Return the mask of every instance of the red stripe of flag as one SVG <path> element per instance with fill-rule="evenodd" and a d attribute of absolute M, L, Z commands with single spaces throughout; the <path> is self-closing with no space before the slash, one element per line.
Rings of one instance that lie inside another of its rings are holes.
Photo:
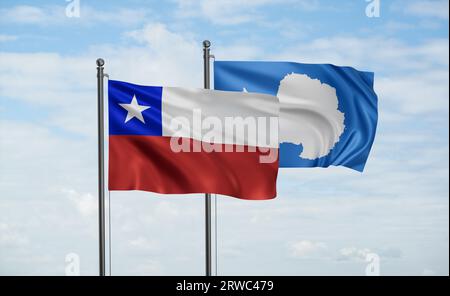
<path fill-rule="evenodd" d="M 254 200 L 270 199 L 276 197 L 276 181 L 278 169 L 278 159 L 272 163 L 260 163 L 260 156 L 269 154 L 260 152 L 257 148 L 255 152 L 249 151 L 249 147 L 227 144 L 220 144 L 222 152 L 192 152 L 193 145 L 199 143 L 195 140 L 185 138 L 189 141 L 191 152 L 172 152 L 170 145 L 170 137 L 125 135 L 116 136 L 112 135 L 109 139 L 109 190 L 139 190 L 167 194 L 206 193 L 213 193 L 232 196 L 239 198 Z M 237 148 L 243 148 L 244 152 L 224 152 L 225 151 L 241 151 Z M 272 153 L 278 154 L 278 149 L 272 148 Z"/>

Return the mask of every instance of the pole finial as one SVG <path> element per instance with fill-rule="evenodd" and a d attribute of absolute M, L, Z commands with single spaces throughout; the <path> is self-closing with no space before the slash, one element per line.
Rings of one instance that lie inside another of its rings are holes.
<path fill-rule="evenodd" d="M 203 43 L 203 47 L 205 48 L 209 48 L 211 46 L 211 42 L 208 40 L 204 40 Z"/>
<path fill-rule="evenodd" d="M 97 66 L 100 67 L 104 66 L 105 62 L 102 58 L 98 58 L 96 61 Z"/>

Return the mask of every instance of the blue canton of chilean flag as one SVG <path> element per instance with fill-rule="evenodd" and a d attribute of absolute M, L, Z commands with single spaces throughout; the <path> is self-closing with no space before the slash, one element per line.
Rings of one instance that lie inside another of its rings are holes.
<path fill-rule="evenodd" d="M 253 92 L 274 95 L 278 96 L 280 103 L 280 138 L 279 167 L 313 167 L 344 166 L 362 172 L 365 166 L 375 135 L 377 123 L 377 96 L 373 90 L 374 74 L 370 72 L 362 72 L 349 67 L 340 67 L 328 64 L 307 64 L 284 62 L 216 61 L 214 65 L 214 87 L 218 90 Z"/>
<path fill-rule="evenodd" d="M 109 131 L 110 135 L 135 135 L 162 136 L 162 92 L 163 88 L 159 86 L 138 86 L 128 83 L 119 81 L 109 80 Z M 132 113 L 128 111 L 133 109 L 140 112 Z"/>

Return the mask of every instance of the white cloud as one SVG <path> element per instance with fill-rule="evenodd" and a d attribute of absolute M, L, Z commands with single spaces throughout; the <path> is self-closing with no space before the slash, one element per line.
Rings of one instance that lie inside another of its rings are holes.
<path fill-rule="evenodd" d="M 164 269 L 159 261 L 154 260 L 150 260 L 146 259 L 148 260 L 141 260 L 133 267 L 132 274 L 135 275 L 139 275 L 150 276 L 155 275 L 155 276 L 164 274 Z"/>
<path fill-rule="evenodd" d="M 0 52 L 1 66 L 0 70 L 1 86 L 0 94 L 2 97 L 15 98 L 39 105 L 48 105 L 59 106 L 74 102 L 83 103 L 80 100 L 80 94 L 84 92 L 81 97 L 90 96 L 89 92 L 95 85 L 95 81 L 86 77 L 85 73 L 91 69 L 95 70 L 95 61 L 91 61 L 87 58 L 83 57 L 64 57 L 55 53 L 10 53 Z"/>
<path fill-rule="evenodd" d="M 364 248 L 365 249 L 360 249 L 353 247 L 345 247 L 340 250 L 338 260 L 356 260 L 365 261 L 368 254 L 373 253 L 370 249 Z"/>
<path fill-rule="evenodd" d="M 182 49 L 186 54 L 190 54 L 197 50 L 200 44 L 195 44 L 193 40 L 188 36 L 176 33 L 169 30 L 165 24 L 161 23 L 150 23 L 145 25 L 142 29 L 137 30 L 128 32 L 125 35 L 133 39 L 137 42 L 145 44 L 150 47 L 153 52 L 159 54 L 164 54 L 164 50 L 171 50 L 171 48 L 176 47 L 182 48 Z"/>
<path fill-rule="evenodd" d="M 151 11 L 145 8 L 137 9 L 122 8 L 115 10 L 111 10 L 99 9 L 86 5 L 81 1 L 79 17 L 66 17 L 66 7 L 62 5 L 44 6 L 20 5 L 0 9 L 0 22 L 4 22 L 28 25 L 58 25 L 65 24 L 69 25 L 74 23 L 79 24 L 90 25 L 96 23 L 104 23 L 110 26 L 128 26 L 142 23 L 150 17 Z"/>
<path fill-rule="evenodd" d="M 86 106 L 95 106 L 96 69 L 95 61 L 98 56 L 93 53 L 102 52 L 106 61 L 105 70 L 112 79 L 120 79 L 142 84 L 155 85 L 201 87 L 202 83 L 202 58 L 201 43 L 180 34 L 176 34 L 167 29 L 165 25 L 158 23 L 146 25 L 143 29 L 130 32 L 126 34 L 127 38 L 143 46 L 137 47 L 125 47 L 119 48 L 107 46 L 100 48 L 94 48 L 88 54 L 75 56 L 65 56 L 55 53 L 12 53 L 0 52 L 1 65 L 0 70 L 0 96 L 26 103 L 32 106 L 47 109 L 49 116 L 40 123 L 86 136 L 94 136 L 96 126 L 88 123 L 96 121 L 96 109 Z"/>
<path fill-rule="evenodd" d="M 80 21 L 90 23 L 102 23 L 113 26 L 117 25 L 130 26 L 141 24 L 147 21 L 152 17 L 152 11 L 144 7 L 137 9 L 122 8 L 117 10 L 106 10 L 98 9 L 88 6 L 82 6 L 80 10 Z"/>
<path fill-rule="evenodd" d="M 449 47 L 447 39 L 431 39 L 415 45 L 406 44 L 398 39 L 392 38 L 386 38 L 378 36 L 372 37 L 342 37 L 317 38 L 305 44 L 305 42 L 287 48 L 281 53 L 274 56 L 276 58 L 300 61 L 314 63 L 331 63 L 339 65 L 347 65 L 356 67 L 362 70 L 370 70 L 378 72 L 396 74 L 402 71 L 410 71 L 429 70 L 437 67 L 448 67 L 449 63 Z M 379 44 L 383 44 L 383 50 L 375 50 Z M 388 64 L 390 68 L 386 68 Z"/>
<path fill-rule="evenodd" d="M 416 26 L 410 23 L 397 21 L 393 20 L 395 21 L 387 21 L 384 26 L 385 26 L 386 31 L 391 33 L 393 32 L 397 33 L 398 31 L 409 30 L 414 29 Z"/>
<path fill-rule="evenodd" d="M 154 240 L 150 240 L 145 237 L 141 236 L 138 237 L 129 241 L 129 245 L 131 249 L 142 251 L 156 251 L 160 249 L 160 243 Z"/>
<path fill-rule="evenodd" d="M 198 1 L 194 0 L 176 0 L 178 7 L 177 12 L 178 16 L 185 17 L 202 17 L 215 24 L 224 25 L 236 25 L 245 23 L 262 21 L 265 17 L 261 11 L 262 7 L 282 5 L 288 5 L 294 9 L 300 9 L 306 11 L 313 11 L 319 9 L 319 2 L 316 0 L 298 0 L 294 1 L 290 0 L 249 0 L 245 1 L 235 0 L 217 0 L 213 1 L 203 0 Z"/>
<path fill-rule="evenodd" d="M 264 52 L 262 48 L 256 45 L 254 45 L 244 40 L 236 40 L 235 44 L 218 44 L 212 43 L 212 49 L 217 60 L 249 60 L 261 58 L 265 56 Z"/>
<path fill-rule="evenodd" d="M 255 19 L 255 15 L 253 9 L 267 4 L 271 2 L 271 0 L 256 0 L 246 1 L 230 0 L 208 1 L 202 1 L 182 0 L 178 2 L 178 15 L 185 17 L 200 16 L 205 18 L 214 23 L 225 25 L 234 25 L 249 22 Z"/>
<path fill-rule="evenodd" d="M 420 74 L 416 74 L 393 77 L 381 77 L 376 82 L 376 91 L 381 99 L 387 99 L 398 107 L 402 113 L 411 114 L 417 114 L 433 112 L 448 112 L 449 102 L 443 98 L 448 98 L 449 94 L 449 75 L 448 71 L 431 71 Z"/>
<path fill-rule="evenodd" d="M 4 200 L 14 199 L 18 196 L 27 196 L 24 189 L 31 190 L 32 196 L 36 195 L 33 191 L 50 194 L 48 196 L 64 196 L 60 189 L 68 186 L 75 188 L 96 182 L 96 168 L 92 165 L 95 161 L 95 153 L 90 152 L 96 149 L 95 137 L 76 139 L 71 138 L 63 133 L 58 133 L 44 124 L 35 124 L 18 120 L 1 120 L 0 125 L 0 161 L 2 165 L 0 182 L 4 191 Z M 27 179 L 27 186 L 23 187 L 23 181 Z M 95 191 L 95 189 L 85 191 Z"/>
<path fill-rule="evenodd" d="M 295 242 L 290 245 L 291 253 L 292 256 L 298 258 L 307 258 L 317 256 L 323 254 L 324 251 L 326 251 L 327 247 L 325 243 L 319 242 L 315 242 L 308 240 L 302 240 Z"/>
<path fill-rule="evenodd" d="M 121 75 L 120 78 L 139 83 L 146 83 L 153 85 L 202 87 L 202 57 L 201 42 L 197 42 L 191 37 L 189 33 L 175 33 L 168 29 L 166 25 L 161 23 L 152 23 L 144 26 L 142 30 L 137 30 L 126 33 L 125 36 L 143 46 L 141 47 L 115 48 L 103 48 L 110 62 L 109 65 L 108 73 L 117 75 Z"/>
<path fill-rule="evenodd" d="M 273 57 L 274 59 L 291 60 L 309 63 L 331 63 L 339 65 L 349 65 L 361 70 L 375 71 L 375 84 L 380 104 L 385 105 L 403 114 L 414 114 L 434 112 L 448 113 L 448 101 L 449 87 L 448 83 L 449 51 L 448 39 L 431 39 L 415 45 L 410 45 L 396 39 L 379 37 L 358 38 L 354 37 L 333 37 L 316 39 L 306 44 L 304 42 L 300 45 L 288 48 L 284 52 Z M 383 44 L 383 50 L 376 50 L 379 44 Z"/>
<path fill-rule="evenodd" d="M 92 216 L 97 214 L 98 206 L 98 198 L 94 197 L 92 194 L 88 193 L 81 194 L 76 191 L 72 189 L 63 189 L 62 192 L 66 194 L 70 201 L 73 202 L 79 211 L 81 215 L 86 216 Z"/>
<path fill-rule="evenodd" d="M 3 248 L 14 248 L 21 247 L 28 244 L 29 242 L 28 238 L 23 235 L 20 233 L 10 225 L 6 223 L 1 223 L 0 221 L 0 247 Z"/>
<path fill-rule="evenodd" d="M 419 0 L 417 1 L 409 1 L 396 4 L 399 10 L 400 8 L 407 14 L 420 17 L 439 18 L 437 19 L 448 20 L 449 18 L 449 4 L 448 0 Z"/>
<path fill-rule="evenodd" d="M 368 248 L 344 247 L 339 250 L 337 258 L 338 261 L 345 261 L 352 260 L 357 261 L 364 262 L 368 260 L 368 254 L 374 254 L 385 259 L 397 259 L 401 258 L 402 254 L 401 250 L 394 248 L 384 248 L 378 249 L 374 251 Z"/>
<path fill-rule="evenodd" d="M 436 272 L 434 270 L 430 269 L 424 269 L 422 273 L 423 276 L 436 276 Z"/>
<path fill-rule="evenodd" d="M 20 5 L 9 8 L 4 8 L 0 9 L 0 18 L 4 21 L 10 21 L 20 23 L 32 24 L 41 23 L 47 20 L 51 16 L 42 9 L 38 7 L 26 5 Z M 52 13 L 53 15 L 53 10 Z"/>
<path fill-rule="evenodd" d="M 295 0 L 297 1 L 292 1 L 292 5 L 297 6 L 301 9 L 308 12 L 313 11 L 315 11 L 321 8 L 321 6 L 319 0 Z"/>
<path fill-rule="evenodd" d="M 14 41 L 18 39 L 18 36 L 12 35 L 0 34 L 0 42 L 3 42 Z"/>
<path fill-rule="evenodd" d="M 339 250 L 339 254 L 336 260 L 343 261 L 350 260 L 363 261 L 367 261 L 367 255 L 372 253 L 376 254 L 381 257 L 387 259 L 398 259 L 402 257 L 402 253 L 400 249 L 394 248 L 384 248 L 378 249 L 374 251 L 368 248 L 345 247 Z"/>
<path fill-rule="evenodd" d="M 113 267 L 113 273 L 117 275 L 140 274 L 202 274 L 203 260 L 203 232 L 198 230 L 204 229 L 203 206 L 203 199 L 197 197 L 201 195 L 187 196 L 166 196 L 154 194 L 147 192 L 111 192 L 112 207 Z M 156 263 L 157 270 L 152 270 L 155 265 L 150 263 Z M 141 259 L 146 258 L 150 261 L 147 263 Z"/>

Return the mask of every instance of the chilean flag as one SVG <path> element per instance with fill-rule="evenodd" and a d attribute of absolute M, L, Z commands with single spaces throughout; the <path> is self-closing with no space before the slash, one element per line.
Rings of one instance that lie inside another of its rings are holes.
<path fill-rule="evenodd" d="M 271 95 L 169 87 L 141 86 L 119 81 L 109 80 L 108 94 L 109 92 L 109 190 L 139 190 L 167 194 L 213 193 L 254 200 L 275 198 L 276 194 L 276 181 L 278 169 L 278 123 L 279 103 L 277 97 Z"/>

